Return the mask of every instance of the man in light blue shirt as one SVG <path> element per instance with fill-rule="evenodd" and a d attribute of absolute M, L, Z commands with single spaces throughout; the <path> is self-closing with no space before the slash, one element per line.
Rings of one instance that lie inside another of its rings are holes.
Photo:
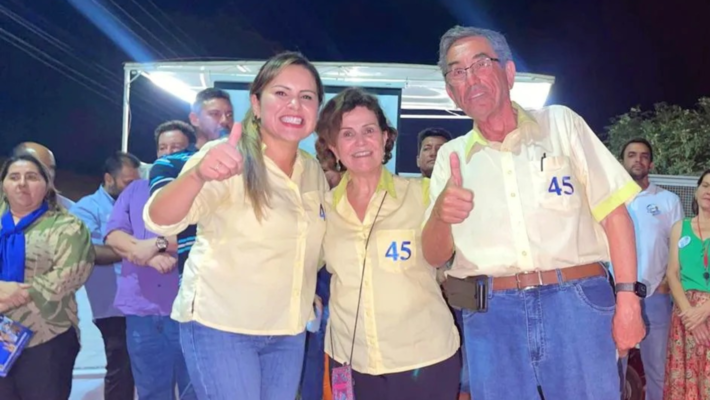
<path fill-rule="evenodd" d="M 647 335 L 640 344 L 641 356 L 646 378 L 646 400 L 662 400 L 663 394 L 667 343 L 672 309 L 670 293 L 665 277 L 668 261 L 670 231 L 674 223 L 683 218 L 683 209 L 679 196 L 649 182 L 649 172 L 653 167 L 653 150 L 651 144 L 645 139 L 631 139 L 622 149 L 621 157 L 624 167 L 643 190 L 627 207 L 634 224 L 637 250 L 638 280 L 647 286 L 647 296 L 642 302 L 643 317 L 647 327 Z"/>
<path fill-rule="evenodd" d="M 104 182 L 96 192 L 82 198 L 69 211 L 82 220 L 90 232 L 96 255 L 96 266 L 85 285 L 95 324 L 101 332 L 105 347 L 107 363 L 104 384 L 104 400 L 133 400 L 135 391 L 129 355 L 127 349 L 125 316 L 114 305 L 122 258 L 108 246 L 104 245 L 104 238 L 107 233 L 106 228 L 116 200 L 122 191 L 132 182 L 140 178 L 139 168 L 141 162 L 134 156 L 127 153 L 117 152 L 106 160 L 104 170 Z"/>

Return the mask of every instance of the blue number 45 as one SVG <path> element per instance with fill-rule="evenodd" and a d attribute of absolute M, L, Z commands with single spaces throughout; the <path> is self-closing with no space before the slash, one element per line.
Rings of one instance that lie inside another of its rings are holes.
<path fill-rule="evenodd" d="M 561 186 L 557 177 L 553 177 L 548 188 L 548 193 L 554 193 L 559 196 L 563 194 L 568 195 L 572 195 L 574 192 L 574 188 L 571 182 L 571 176 L 563 176 L 561 179 Z"/>
<path fill-rule="evenodd" d="M 393 241 L 388 248 L 385 255 L 386 258 L 390 258 L 394 261 L 404 261 L 408 260 L 411 256 L 411 241 L 404 241 L 399 244 L 395 241 Z"/>

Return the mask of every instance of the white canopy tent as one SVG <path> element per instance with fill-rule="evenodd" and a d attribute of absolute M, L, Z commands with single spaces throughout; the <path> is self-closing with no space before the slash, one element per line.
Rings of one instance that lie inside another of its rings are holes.
<path fill-rule="evenodd" d="M 442 74 L 437 66 L 425 65 L 382 63 L 361 63 L 315 62 L 324 84 L 328 86 L 363 86 L 373 88 L 402 89 L 401 106 L 401 118 L 467 118 L 459 114 L 457 108 L 447 95 Z M 122 145 L 122 150 L 127 151 L 130 128 L 130 93 L 131 83 L 140 76 L 146 77 L 156 85 L 188 103 L 192 103 L 197 92 L 208 87 L 213 87 L 215 82 L 251 82 L 264 62 L 263 60 L 247 61 L 183 62 L 126 63 L 124 67 L 124 95 Z M 544 106 L 555 78 L 551 76 L 527 73 L 518 73 L 511 97 L 524 108 L 535 109 Z M 426 115 L 426 110 L 446 111 L 449 115 Z"/>

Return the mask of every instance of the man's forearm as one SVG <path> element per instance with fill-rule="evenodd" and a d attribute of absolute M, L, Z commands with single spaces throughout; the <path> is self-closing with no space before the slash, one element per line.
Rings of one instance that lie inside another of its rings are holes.
<path fill-rule="evenodd" d="M 113 250 L 110 246 L 102 245 L 96 245 L 95 243 L 94 248 L 96 256 L 95 261 L 95 266 L 109 266 L 116 263 L 121 261 L 122 257 Z"/>
<path fill-rule="evenodd" d="M 614 267 L 615 283 L 632 283 L 638 281 L 637 266 L 637 260 L 635 238 L 633 223 L 624 205 L 621 205 L 609 214 L 602 222 L 608 240 L 611 260 Z M 640 312 L 640 299 L 636 294 L 629 292 L 619 292 L 616 297 L 617 307 L 623 306 L 623 310 L 622 314 L 627 315 Z"/>
<path fill-rule="evenodd" d="M 428 219 L 422 232 L 422 244 L 424 257 L 429 264 L 437 268 L 442 266 L 453 256 L 454 246 L 451 230 L 451 225 L 447 224 L 432 216 Z"/>
<path fill-rule="evenodd" d="M 634 227 L 632 221 L 625 207 L 622 204 L 609 214 L 602 222 L 608 240 L 611 260 L 614 268 L 614 278 L 616 283 L 632 283 L 638 281 L 637 268 L 637 260 Z"/>
<path fill-rule="evenodd" d="M 107 235 L 105 241 L 106 245 L 110 247 L 113 251 L 119 255 L 124 259 L 129 258 L 134 250 L 136 242 L 134 238 L 126 232 L 116 230 Z"/>

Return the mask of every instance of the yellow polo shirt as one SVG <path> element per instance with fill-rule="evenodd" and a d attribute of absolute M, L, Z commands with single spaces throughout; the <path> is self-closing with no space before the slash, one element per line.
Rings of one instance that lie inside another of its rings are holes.
<path fill-rule="evenodd" d="M 502 143 L 488 142 L 475 127 L 472 131 L 443 145 L 439 151 L 430 184 L 430 203 L 427 213 L 427 219 L 437 198 L 444 188 L 450 176 L 450 154 L 456 151 L 461 161 L 463 186 L 473 191 L 475 198 L 473 211 L 465 221 L 452 227 L 456 254 L 452 268 L 447 274 L 459 278 L 481 274 L 497 277 L 538 270 L 549 270 L 609 260 L 607 237 L 600 223 L 615 208 L 633 200 L 640 188 L 579 115 L 564 106 L 552 106 L 534 111 L 526 111 L 515 104 L 518 114 L 518 127 L 507 136 Z"/>
<path fill-rule="evenodd" d="M 421 247 L 421 229 L 425 208 L 424 192 L 421 180 L 394 176 L 384 168 L 377 190 L 368 207 L 365 218 L 362 223 L 347 199 L 346 188 L 350 179 L 349 173 L 345 174 L 341 182 L 327 197 L 327 234 L 324 240 L 324 255 L 327 268 L 333 275 L 331 281 L 330 314 L 325 342 L 325 351 L 339 363 L 349 362 L 363 265 L 365 270 L 352 365 L 357 372 L 377 375 L 407 371 L 435 364 L 451 357 L 460 346 L 459 337 L 452 315 L 445 302 L 436 279 L 436 270 L 424 260 Z M 366 251 L 366 241 L 371 228 L 372 232 Z M 381 203 L 380 215 L 374 220 Z"/>
<path fill-rule="evenodd" d="M 255 335 L 293 335 L 303 332 L 308 320 L 312 317 L 316 280 L 325 228 L 324 197 L 329 187 L 318 161 L 303 151 L 298 153 L 291 179 L 286 175 L 266 156 L 265 162 L 272 191 L 269 208 L 265 208 L 265 218 L 259 223 L 244 189 L 242 176 L 236 176 L 221 182 L 213 181 L 206 184 L 195 200 L 187 216 L 174 226 L 159 226 L 152 221 L 146 211 L 156 195 L 152 196 L 143 212 L 147 229 L 162 235 L 175 235 L 191 224 L 197 224 L 197 237 L 185 266 L 181 287 L 173 307 L 172 318 L 180 322 L 194 321 L 212 328 L 230 332 Z M 227 139 L 223 139 L 206 145 L 186 163 L 182 173 L 197 165 L 209 149 Z"/>

